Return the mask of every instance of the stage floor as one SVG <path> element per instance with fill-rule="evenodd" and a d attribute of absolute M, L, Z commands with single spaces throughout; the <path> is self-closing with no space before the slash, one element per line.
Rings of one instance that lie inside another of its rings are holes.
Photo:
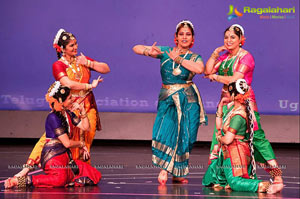
<path fill-rule="evenodd" d="M 102 179 L 97 186 L 65 188 L 40 188 L 14 189 L 4 189 L 3 183 L 0 184 L 1 191 L 0 198 L 40 198 L 45 199 L 49 198 L 53 199 L 68 198 L 122 198 L 126 199 L 131 198 L 155 198 L 159 199 L 170 198 L 265 198 L 299 198 L 299 150 L 296 145 L 283 145 L 277 144 L 273 146 L 279 163 L 282 168 L 285 187 L 282 192 L 275 195 L 241 192 L 236 192 L 224 190 L 217 191 L 201 185 L 203 175 L 207 168 L 207 164 L 209 148 L 208 143 L 197 143 L 190 157 L 190 174 L 187 178 L 190 183 L 183 185 L 177 184 L 173 184 L 170 175 L 166 186 L 159 186 L 157 179 L 159 169 L 152 166 L 151 159 L 151 142 L 124 141 L 120 144 L 110 141 L 106 144 L 102 140 L 101 143 L 95 143 L 92 149 L 92 165 L 96 166 L 102 174 Z M 1 158 L 0 163 L 1 181 L 16 174 L 27 158 L 34 145 L 25 144 L 21 145 L 7 144 L 0 146 L 0 152 Z M 260 179 L 269 179 L 268 175 L 262 168 L 258 168 L 257 174 Z"/>

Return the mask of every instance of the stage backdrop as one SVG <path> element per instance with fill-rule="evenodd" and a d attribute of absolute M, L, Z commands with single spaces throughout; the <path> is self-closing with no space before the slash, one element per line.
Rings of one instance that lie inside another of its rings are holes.
<path fill-rule="evenodd" d="M 150 0 L 69 0 L 65 1 L 57 0 L 46 1 L 34 0 L 0 0 L 0 41 L 1 47 L 0 110 L 50 110 L 44 99 L 45 94 L 49 86 L 54 80 L 52 73 L 52 65 L 57 59 L 55 51 L 52 47 L 53 39 L 58 29 L 62 28 L 74 34 L 78 40 L 80 52 L 99 61 L 108 63 L 112 71 L 108 74 L 103 76 L 105 81 L 94 90 L 100 112 L 155 112 L 159 90 L 161 86 L 159 60 L 133 54 L 132 47 L 137 44 L 151 45 L 156 41 L 158 45 L 174 46 L 174 34 L 177 23 L 184 19 L 191 20 L 195 27 L 195 44 L 192 51 L 201 55 L 205 63 L 215 48 L 223 45 L 223 32 L 229 26 L 236 23 L 240 24 L 244 27 L 246 40 L 244 48 L 252 53 L 256 64 L 254 73 L 253 86 L 257 99 L 260 112 L 266 114 L 278 114 L 295 115 L 299 114 L 299 0 L 275 0 L 269 1 L 253 0 L 237 1 L 201 0 Z M 215 112 L 221 89 L 221 84 L 210 82 L 201 75 L 197 75 L 193 80 L 199 88 L 206 109 L 209 114 Z M 97 78 L 98 74 L 93 73 L 93 78 Z"/>

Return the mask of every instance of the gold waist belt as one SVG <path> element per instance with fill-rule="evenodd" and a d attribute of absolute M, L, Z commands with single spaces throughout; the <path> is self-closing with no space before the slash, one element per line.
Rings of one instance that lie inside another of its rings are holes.
<path fill-rule="evenodd" d="M 71 93 L 73 97 L 83 97 L 87 95 L 90 91 L 91 90 L 72 90 Z"/>
<path fill-rule="evenodd" d="M 192 85 L 194 83 L 192 82 L 188 82 L 190 83 L 182 84 L 172 84 L 168 85 L 162 84 L 162 88 L 169 89 L 171 89 L 178 90 L 182 88 L 186 88 Z"/>

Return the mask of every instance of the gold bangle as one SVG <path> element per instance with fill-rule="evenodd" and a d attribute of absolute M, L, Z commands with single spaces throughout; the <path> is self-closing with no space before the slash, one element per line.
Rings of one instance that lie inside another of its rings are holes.
<path fill-rule="evenodd" d="M 83 114 L 80 114 L 80 118 L 83 119 L 87 117 L 87 113 Z"/>
<path fill-rule="evenodd" d="M 219 56 L 219 54 L 214 51 L 211 55 L 211 58 L 215 60 L 217 60 Z"/>
<path fill-rule="evenodd" d="M 216 117 L 221 118 L 223 118 L 224 114 L 222 113 L 224 112 L 220 113 L 217 111 L 216 113 Z"/>
<path fill-rule="evenodd" d="M 89 60 L 87 60 L 87 66 L 90 67 L 91 63 L 91 61 Z"/>
<path fill-rule="evenodd" d="M 181 56 L 180 65 L 182 65 L 182 63 L 184 60 L 183 56 L 182 58 Z"/>
<path fill-rule="evenodd" d="M 90 61 L 91 65 L 90 63 L 90 68 L 94 69 L 94 61 Z"/>
<path fill-rule="evenodd" d="M 83 148 L 85 146 L 85 142 L 84 141 L 80 141 L 80 146 L 78 147 Z"/>
<path fill-rule="evenodd" d="M 182 57 L 178 56 L 174 59 L 174 61 L 175 63 L 180 64 L 181 64 L 181 63 L 183 59 Z"/>
<path fill-rule="evenodd" d="M 85 90 L 89 90 L 92 89 L 92 85 L 87 83 L 85 85 Z"/>
<path fill-rule="evenodd" d="M 219 143 L 221 142 L 222 135 L 218 135 L 216 138 Z"/>
<path fill-rule="evenodd" d="M 148 56 L 149 56 L 149 51 L 151 50 L 145 47 L 145 49 L 143 51 L 143 55 Z"/>

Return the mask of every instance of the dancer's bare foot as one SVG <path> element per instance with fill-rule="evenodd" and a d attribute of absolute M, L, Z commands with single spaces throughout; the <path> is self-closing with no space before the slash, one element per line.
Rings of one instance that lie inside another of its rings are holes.
<path fill-rule="evenodd" d="M 273 194 L 281 192 L 284 186 L 285 185 L 281 182 L 273 182 L 269 187 L 267 193 L 269 194 Z"/>
<path fill-rule="evenodd" d="M 25 176 L 29 173 L 30 169 L 28 168 L 23 168 L 20 172 L 13 176 L 16 177 L 21 177 Z"/>
<path fill-rule="evenodd" d="M 215 184 L 211 187 L 215 190 L 213 191 L 219 191 L 223 189 L 223 187 L 219 184 Z"/>
<path fill-rule="evenodd" d="M 165 170 L 161 170 L 158 177 L 158 180 L 161 185 L 165 185 L 167 181 L 168 177 L 167 173 L 168 174 L 169 173 Z"/>
<path fill-rule="evenodd" d="M 180 177 L 174 177 L 174 175 L 172 179 L 173 183 L 186 184 L 188 183 L 188 180 L 186 178 Z"/>
<path fill-rule="evenodd" d="M 9 179 L 5 180 L 4 185 L 6 189 L 12 188 L 18 185 L 18 182 L 17 177 L 12 177 L 14 178 L 7 178 Z"/>

